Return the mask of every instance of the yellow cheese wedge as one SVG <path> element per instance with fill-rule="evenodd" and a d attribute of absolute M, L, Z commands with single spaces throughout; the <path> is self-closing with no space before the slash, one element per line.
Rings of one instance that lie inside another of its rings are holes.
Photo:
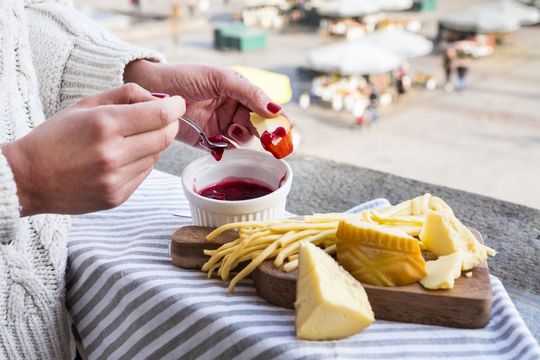
<path fill-rule="evenodd" d="M 363 286 L 346 271 L 330 256 L 321 249 L 308 242 L 302 242 L 300 246 L 296 301 L 295 305 L 296 311 L 296 331 L 298 338 L 308 340 L 330 340 L 339 339 L 353 335 L 361 331 L 374 321 L 374 315 Z"/>
<path fill-rule="evenodd" d="M 422 286 L 429 289 L 450 289 L 454 287 L 454 281 L 461 276 L 461 266 L 463 261 L 461 252 L 456 252 L 446 256 L 442 256 L 435 260 L 426 262 L 426 266 L 427 276 L 420 280 Z"/>
<path fill-rule="evenodd" d="M 461 252 L 463 261 L 462 266 L 463 271 L 469 270 L 485 261 L 488 254 L 488 248 L 480 244 L 472 232 L 455 217 L 452 213 L 444 210 L 438 211 L 428 211 L 424 224 L 420 232 L 419 237 L 422 242 L 423 247 L 437 256 L 441 256 L 448 255 L 457 251 Z"/>
<path fill-rule="evenodd" d="M 437 256 L 442 256 L 452 254 L 458 250 L 459 234 L 459 230 L 453 226 L 453 224 L 450 220 L 451 216 L 449 213 L 442 211 L 433 211 L 429 210 L 426 215 L 423 226 L 420 232 L 419 237 L 425 249 L 428 250 Z"/>
<path fill-rule="evenodd" d="M 424 258 L 422 256 L 419 241 L 405 232 L 387 228 L 374 224 L 358 221 L 342 220 L 338 226 L 336 248 L 338 262 L 357 279 L 362 282 L 375 285 L 390 286 L 398 286 L 407 285 L 418 281 L 426 275 Z"/>
<path fill-rule="evenodd" d="M 454 218 L 454 222 L 459 226 L 462 240 L 460 244 L 460 250 L 463 254 L 463 261 L 462 270 L 464 271 L 469 270 L 476 266 L 481 264 L 486 261 L 488 254 L 487 248 L 479 242 L 472 232 L 456 218 Z"/>

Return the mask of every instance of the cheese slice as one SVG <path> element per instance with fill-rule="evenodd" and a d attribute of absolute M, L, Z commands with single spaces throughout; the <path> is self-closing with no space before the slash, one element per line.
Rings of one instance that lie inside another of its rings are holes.
<path fill-rule="evenodd" d="M 260 136 L 266 131 L 272 133 L 279 127 L 283 127 L 288 133 L 291 128 L 289 120 L 285 117 L 281 115 L 274 118 L 264 118 L 255 113 L 250 113 L 250 120 L 253 125 L 259 134 Z"/>
<path fill-rule="evenodd" d="M 420 281 L 422 286 L 429 289 L 450 289 L 454 287 L 454 281 L 461 276 L 461 266 L 463 261 L 461 252 L 456 252 L 446 256 L 442 256 L 435 260 L 426 262 L 426 266 L 427 276 Z"/>
<path fill-rule="evenodd" d="M 363 286 L 346 271 L 330 256 L 321 249 L 308 242 L 302 242 L 300 246 L 296 301 L 295 305 L 296 311 L 296 331 L 298 338 L 308 340 L 331 340 L 344 338 L 360 332 L 374 321 L 374 315 Z"/>
<path fill-rule="evenodd" d="M 418 236 L 421 230 L 421 226 L 404 224 L 394 224 L 390 225 L 386 224 L 384 224 L 380 226 L 385 229 L 396 230 L 400 231 L 407 234 L 411 236 Z"/>
<path fill-rule="evenodd" d="M 433 211 L 429 210 L 426 215 L 423 226 L 420 232 L 419 237 L 422 242 L 424 248 L 437 256 L 443 256 L 451 254 L 458 250 L 459 232 L 457 228 L 455 228 L 450 220 L 450 213 L 442 211 Z"/>
<path fill-rule="evenodd" d="M 400 286 L 414 283 L 426 276 L 425 261 L 421 253 L 419 241 L 405 232 L 394 229 L 383 227 L 379 225 L 359 221 L 341 220 L 338 226 L 336 248 L 338 262 L 358 280 L 367 284 L 386 286 Z"/>
<path fill-rule="evenodd" d="M 441 199 L 428 193 L 425 194 L 386 208 L 376 210 L 381 214 L 392 217 L 395 216 L 411 216 L 425 215 L 429 210 L 433 210 L 437 211 L 442 210 L 453 213 L 452 208 Z"/>
<path fill-rule="evenodd" d="M 445 210 L 433 211 L 429 210 L 427 214 L 422 228 L 420 232 L 419 237 L 422 242 L 423 247 L 437 256 L 443 256 L 458 252 L 462 252 L 462 271 L 469 270 L 485 261 L 488 254 L 488 248 L 479 243 L 474 234 L 453 215 L 453 213 Z"/>
<path fill-rule="evenodd" d="M 459 249 L 463 256 L 463 260 L 462 269 L 464 271 L 469 270 L 476 266 L 481 264 L 486 261 L 487 257 L 487 252 L 486 247 L 481 244 L 470 230 L 470 229 L 460 223 L 458 219 L 454 217 L 454 222 L 458 225 L 460 229 L 461 241 L 459 244 Z"/>

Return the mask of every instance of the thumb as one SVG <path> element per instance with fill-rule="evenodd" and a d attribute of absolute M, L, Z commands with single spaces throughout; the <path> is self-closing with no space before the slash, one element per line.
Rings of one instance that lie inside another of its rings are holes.
<path fill-rule="evenodd" d="M 78 105 L 85 107 L 93 107 L 103 105 L 130 104 L 148 101 L 156 99 L 149 91 L 134 83 L 128 83 L 124 85 L 111 90 L 87 97 L 79 102 Z"/>
<path fill-rule="evenodd" d="M 281 107 L 272 101 L 265 92 L 245 78 L 237 72 L 231 69 L 227 69 L 224 73 L 222 80 L 222 85 L 226 95 L 236 100 L 252 111 L 263 117 L 268 118 L 275 117 L 281 113 Z"/>

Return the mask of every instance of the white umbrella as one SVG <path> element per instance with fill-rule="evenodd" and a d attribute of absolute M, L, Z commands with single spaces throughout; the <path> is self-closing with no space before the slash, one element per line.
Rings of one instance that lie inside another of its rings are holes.
<path fill-rule="evenodd" d="M 285 4 L 286 4 L 286 0 L 238 0 L 235 2 L 241 3 L 246 7 L 253 7 L 272 6 L 281 6 Z"/>
<path fill-rule="evenodd" d="M 451 13 L 441 19 L 441 23 L 446 27 L 456 30 L 467 31 L 471 31 L 483 33 L 496 32 L 510 32 L 518 30 L 520 27 L 520 21 L 514 17 L 499 11 L 497 11 L 490 6 L 486 6 L 485 4 L 480 4 L 461 11 Z"/>
<path fill-rule="evenodd" d="M 311 51 L 308 56 L 308 61 L 312 69 L 319 71 L 330 73 L 338 73 L 342 75 L 364 75 L 385 73 L 393 70 L 399 67 L 403 63 L 403 59 L 390 51 L 375 45 L 369 44 L 360 40 L 346 41 L 318 48 Z"/>
<path fill-rule="evenodd" d="M 374 0 L 379 6 L 382 11 L 399 11 L 406 10 L 410 9 L 413 5 L 414 1 L 412 0 Z"/>
<path fill-rule="evenodd" d="M 504 14 L 506 16 L 514 18 L 518 20 L 521 25 L 532 25 L 536 24 L 540 22 L 540 10 L 534 7 L 525 5 L 515 1 L 509 0 L 496 0 L 486 3 L 482 4 L 481 6 L 487 9 Z"/>
<path fill-rule="evenodd" d="M 357 17 L 375 13 L 380 11 L 380 7 L 376 1 L 368 0 L 335 0 L 331 1 L 319 2 L 315 5 L 319 14 L 324 16 L 337 17 Z"/>
<path fill-rule="evenodd" d="M 388 29 L 379 30 L 364 37 L 361 41 L 384 48 L 403 58 L 410 58 L 422 56 L 429 54 L 433 48 L 433 44 L 424 36 L 399 29 L 387 28 Z"/>

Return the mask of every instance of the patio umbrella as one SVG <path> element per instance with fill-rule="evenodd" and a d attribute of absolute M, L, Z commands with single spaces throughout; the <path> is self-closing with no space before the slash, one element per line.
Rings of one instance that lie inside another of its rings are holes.
<path fill-rule="evenodd" d="M 502 12 L 493 5 L 496 2 L 482 4 L 476 5 L 464 10 L 451 13 L 441 19 L 441 24 L 448 28 L 461 31 L 469 31 L 482 33 L 499 32 L 511 32 L 520 29 L 520 20 L 508 13 Z"/>
<path fill-rule="evenodd" d="M 291 84 L 288 76 L 281 74 L 260 69 L 251 67 L 237 66 L 230 67 L 241 74 L 251 82 L 259 87 L 275 102 L 279 104 L 284 104 L 289 102 L 292 98 L 292 93 Z"/>
<path fill-rule="evenodd" d="M 424 36 L 399 29 L 389 28 L 377 31 L 366 36 L 361 40 L 367 43 L 380 46 L 381 47 L 391 51 L 402 58 L 410 58 L 422 56 L 430 54 L 433 48 L 433 44 Z"/>
<path fill-rule="evenodd" d="M 414 1 L 412 0 L 374 0 L 375 3 L 377 3 L 382 11 L 399 11 L 406 10 L 410 9 L 413 5 Z"/>
<path fill-rule="evenodd" d="M 380 7 L 377 1 L 367 0 L 334 0 L 330 1 L 320 1 L 314 4 L 319 14 L 323 16 L 336 17 L 340 18 L 345 17 L 357 17 L 371 14 L 380 11 Z"/>
<path fill-rule="evenodd" d="M 532 25 L 536 24 L 540 22 L 540 10 L 534 7 L 525 5 L 515 1 L 511 0 L 496 0 L 487 3 L 481 4 L 484 8 L 493 10 L 494 11 L 505 14 L 507 16 L 517 19 L 521 25 Z"/>
<path fill-rule="evenodd" d="M 381 47 L 367 43 L 361 40 L 356 40 L 352 41 L 347 41 L 325 46 L 312 50 L 308 56 L 308 61 L 312 69 L 319 71 L 330 73 L 338 73 L 342 75 L 365 75 L 386 73 L 399 67 L 404 62 L 402 58 L 390 51 Z"/>
<path fill-rule="evenodd" d="M 280 6 L 286 4 L 286 0 L 236 0 L 237 3 L 241 3 L 242 4 L 246 7 L 253 7 L 272 6 Z"/>

